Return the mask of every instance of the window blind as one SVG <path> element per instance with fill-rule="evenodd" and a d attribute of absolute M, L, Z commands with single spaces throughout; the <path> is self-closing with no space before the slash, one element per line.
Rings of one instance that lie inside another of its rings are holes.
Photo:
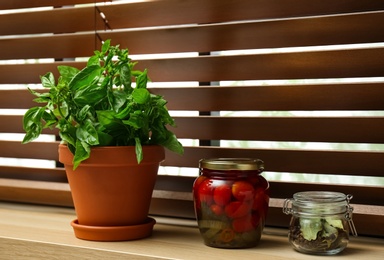
<path fill-rule="evenodd" d="M 382 170 L 384 133 L 384 44 L 384 4 L 380 1 L 332 0 L 312 0 L 310 5 L 306 0 L 247 0 L 241 1 L 215 0 L 101 1 L 72 0 L 48 1 L 18 1 L 1 1 L 0 9 L 0 200 L 66 206 L 73 206 L 64 170 L 58 162 L 57 147 L 59 140 L 57 131 L 44 130 L 45 138 L 26 145 L 21 144 L 23 112 L 34 104 L 26 87 L 39 88 L 39 76 L 49 71 L 56 73 L 58 65 L 84 66 L 87 57 L 107 39 L 129 50 L 139 69 L 147 68 L 152 82 L 149 90 L 166 98 L 169 109 L 175 116 L 177 127 L 173 130 L 185 145 L 185 154 L 181 156 L 168 152 L 156 185 L 151 208 L 151 214 L 188 218 L 194 218 L 191 192 L 193 180 L 198 174 L 198 161 L 203 158 L 222 157 L 254 157 L 264 160 L 266 168 L 265 176 L 271 184 L 271 200 L 267 226 L 288 227 L 289 217 L 283 214 L 281 209 L 284 199 L 292 197 L 293 193 L 306 190 L 332 190 L 354 195 L 352 202 L 355 209 L 354 220 L 358 232 L 363 235 L 383 236 L 384 202 L 384 175 Z"/>

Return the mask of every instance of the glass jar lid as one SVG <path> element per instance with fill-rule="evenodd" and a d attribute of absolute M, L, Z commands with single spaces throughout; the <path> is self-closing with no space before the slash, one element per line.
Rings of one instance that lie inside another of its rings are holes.
<path fill-rule="evenodd" d="M 200 169 L 201 168 L 212 170 L 235 170 L 250 171 L 255 170 L 260 171 L 260 172 L 264 170 L 264 163 L 263 161 L 259 159 L 247 158 L 214 158 L 210 159 L 201 159 L 199 162 Z"/>
<path fill-rule="evenodd" d="M 293 213 L 303 215 L 319 215 L 338 214 L 342 214 L 348 211 L 348 202 L 347 195 L 339 192 L 323 191 L 306 191 L 304 192 L 298 192 L 293 195 L 292 205 Z"/>
<path fill-rule="evenodd" d="M 321 204 L 336 203 L 341 202 L 344 204 L 348 203 L 347 202 L 347 195 L 344 194 L 339 192 L 323 191 L 303 191 L 305 192 L 300 192 L 296 193 L 293 195 L 294 203 L 303 206 L 314 203 L 317 204 Z"/>

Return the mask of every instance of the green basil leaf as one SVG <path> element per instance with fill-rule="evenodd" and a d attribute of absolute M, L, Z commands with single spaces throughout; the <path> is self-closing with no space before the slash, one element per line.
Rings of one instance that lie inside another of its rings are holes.
<path fill-rule="evenodd" d="M 63 132 L 59 132 L 59 135 L 62 141 L 63 141 L 74 146 L 75 146 L 75 139 L 68 133 Z"/>
<path fill-rule="evenodd" d="M 114 139 L 112 135 L 99 131 L 98 130 L 99 141 L 99 145 L 102 146 L 107 146 L 112 144 L 113 143 L 113 139 Z"/>
<path fill-rule="evenodd" d="M 104 126 L 107 126 L 113 123 L 115 120 L 114 115 L 116 114 L 112 111 L 107 111 L 99 110 L 101 111 L 96 111 L 96 112 L 98 119 L 99 123 Z"/>
<path fill-rule="evenodd" d="M 35 102 L 40 103 L 46 103 L 50 101 L 50 93 L 45 92 L 41 93 L 38 92 L 33 90 L 33 89 L 28 88 L 29 92 L 35 96 L 39 97 L 32 100 Z"/>
<path fill-rule="evenodd" d="M 117 114 L 113 111 L 96 111 L 97 117 L 100 124 L 102 126 L 109 131 L 116 131 L 116 133 L 119 131 L 124 131 L 125 128 L 123 124 L 119 120 L 115 118 L 115 114 Z"/>
<path fill-rule="evenodd" d="M 86 67 L 75 75 L 69 83 L 69 88 L 73 91 L 80 89 L 93 84 L 97 82 L 99 79 L 101 75 L 102 69 L 103 68 L 97 65 L 92 65 L 88 67 Z"/>
<path fill-rule="evenodd" d="M 90 145 L 99 145 L 98 134 L 93 124 L 90 120 L 86 120 L 82 123 L 84 124 L 80 124 L 76 131 L 76 135 L 77 139 Z"/>
<path fill-rule="evenodd" d="M 23 139 L 22 143 L 27 143 L 32 141 L 37 138 L 41 134 L 43 127 L 42 117 L 45 111 L 45 107 L 33 107 L 28 110 L 25 114 L 23 118 L 23 127 L 26 132 L 26 134 Z"/>
<path fill-rule="evenodd" d="M 123 91 L 116 90 L 112 92 L 113 97 L 114 95 L 113 109 L 116 113 L 117 112 L 127 103 L 127 94 Z"/>
<path fill-rule="evenodd" d="M 161 120 L 156 120 L 156 121 L 152 123 L 152 128 L 151 143 L 159 144 L 171 150 L 172 151 L 182 154 L 183 153 L 183 149 L 181 145 L 178 141 L 176 137 L 172 132 L 168 130 Z"/>
<path fill-rule="evenodd" d="M 43 76 L 40 77 L 42 84 L 42 86 L 46 88 L 50 88 L 55 87 L 55 82 L 54 75 L 50 72 L 47 73 Z"/>
<path fill-rule="evenodd" d="M 144 70 L 144 71 L 137 76 L 136 81 L 136 88 L 140 89 L 141 88 L 146 88 L 147 86 L 148 78 L 147 73 L 147 69 Z"/>
<path fill-rule="evenodd" d="M 48 111 L 50 112 L 44 111 L 43 116 L 42 114 L 42 118 L 45 122 L 44 128 L 50 128 L 57 123 L 58 120 L 57 119 L 53 113 L 54 112 Z"/>
<path fill-rule="evenodd" d="M 103 43 L 102 48 L 102 52 L 105 53 L 109 50 L 110 46 L 110 41 L 112 40 L 108 39 Z"/>
<path fill-rule="evenodd" d="M 123 109 L 116 114 L 115 117 L 118 119 L 124 119 L 128 117 L 132 112 L 132 108 L 129 104 L 125 106 L 124 109 Z"/>
<path fill-rule="evenodd" d="M 50 99 L 49 97 L 41 97 L 33 99 L 34 102 L 39 103 L 47 103 L 51 100 Z"/>
<path fill-rule="evenodd" d="M 109 52 L 105 60 L 105 65 L 103 65 L 107 67 L 109 66 L 113 66 L 109 64 L 111 63 L 110 62 L 114 56 L 114 52 Z"/>
<path fill-rule="evenodd" d="M 90 154 L 91 151 L 90 146 L 88 143 L 78 140 L 76 141 L 75 152 L 73 162 L 73 170 L 74 170 L 78 167 L 81 162 L 89 158 Z"/>
<path fill-rule="evenodd" d="M 61 139 L 74 147 L 76 146 L 76 140 L 75 142 L 76 136 L 76 129 L 71 123 L 64 119 L 60 119 L 56 127 L 60 130 L 59 133 Z"/>
<path fill-rule="evenodd" d="M 78 112 L 77 116 L 77 120 L 81 122 L 85 120 L 88 116 L 89 113 L 92 108 L 91 106 L 87 105 L 86 105 Z"/>
<path fill-rule="evenodd" d="M 93 55 L 95 56 L 92 56 L 88 59 L 87 64 L 86 66 L 89 67 L 95 65 L 100 66 L 99 57 L 97 55 Z"/>
<path fill-rule="evenodd" d="M 67 100 L 63 100 L 60 104 L 57 105 L 57 107 L 53 112 L 56 117 L 62 117 L 66 118 L 69 114 L 69 106 L 66 101 Z"/>
<path fill-rule="evenodd" d="M 106 93 L 107 93 L 105 88 L 97 85 L 89 85 L 91 86 L 86 86 L 75 91 L 73 98 L 74 102 L 79 105 L 82 106 L 89 104 L 90 105 L 94 105 L 100 102 L 106 97 Z"/>
<path fill-rule="evenodd" d="M 132 78 L 130 66 L 127 64 L 123 64 L 120 69 L 120 72 L 121 82 L 125 88 L 125 89 L 129 89 L 131 88 Z"/>
<path fill-rule="evenodd" d="M 150 93 L 147 89 L 143 88 L 135 88 L 132 93 L 132 96 L 134 101 L 139 104 L 143 104 L 147 103 L 150 98 Z"/>
<path fill-rule="evenodd" d="M 72 79 L 80 70 L 74 67 L 63 65 L 61 65 L 57 67 L 60 74 L 60 76 L 61 74 L 60 81 L 67 83 L 69 83 Z"/>
<path fill-rule="evenodd" d="M 128 120 L 122 120 L 122 122 L 126 125 L 128 125 L 136 129 L 139 129 L 143 127 L 145 122 L 143 116 L 138 114 L 139 113 L 132 113 L 129 118 Z"/>
<path fill-rule="evenodd" d="M 169 134 L 167 139 L 165 143 L 163 143 L 163 146 L 169 150 L 179 154 L 183 154 L 184 153 L 184 149 L 182 145 L 178 140 L 176 136 L 176 135 L 172 134 L 174 133 L 168 132 Z"/>
<path fill-rule="evenodd" d="M 154 100 L 156 104 L 156 106 L 160 107 L 164 107 L 167 103 L 167 102 L 162 96 L 151 94 L 152 101 L 153 100 Z"/>
<path fill-rule="evenodd" d="M 135 151 L 138 164 L 140 164 L 143 159 L 143 154 L 141 142 L 139 138 L 135 138 Z"/>

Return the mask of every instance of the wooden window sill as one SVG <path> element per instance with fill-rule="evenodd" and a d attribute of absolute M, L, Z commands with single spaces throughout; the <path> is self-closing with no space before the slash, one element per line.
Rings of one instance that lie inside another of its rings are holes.
<path fill-rule="evenodd" d="M 266 228 L 259 245 L 255 248 L 227 250 L 208 247 L 203 244 L 195 222 L 175 219 L 156 218 L 157 222 L 151 237 L 141 240 L 122 242 L 94 242 L 82 240 L 75 238 L 72 228 L 69 223 L 75 218 L 74 209 L 5 203 L 0 202 L 0 259 L 120 259 L 124 257 L 131 259 L 307 259 L 319 259 L 319 256 L 312 256 L 301 254 L 293 250 L 289 244 L 286 235 L 287 231 L 283 229 L 276 229 Z M 340 254 L 334 257 L 340 259 L 382 259 L 384 255 L 384 239 L 361 237 L 352 237 L 348 247 Z"/>

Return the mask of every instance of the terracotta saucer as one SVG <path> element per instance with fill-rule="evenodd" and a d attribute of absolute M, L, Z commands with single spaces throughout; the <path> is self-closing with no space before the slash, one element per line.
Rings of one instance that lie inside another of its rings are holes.
<path fill-rule="evenodd" d="M 77 218 L 70 223 L 74 230 L 75 236 L 80 239 L 96 241 L 123 241 L 134 240 L 144 238 L 150 236 L 152 233 L 153 227 L 156 223 L 155 219 L 148 217 L 146 221 L 142 224 L 129 226 L 91 226 L 83 225 L 79 224 Z"/>

